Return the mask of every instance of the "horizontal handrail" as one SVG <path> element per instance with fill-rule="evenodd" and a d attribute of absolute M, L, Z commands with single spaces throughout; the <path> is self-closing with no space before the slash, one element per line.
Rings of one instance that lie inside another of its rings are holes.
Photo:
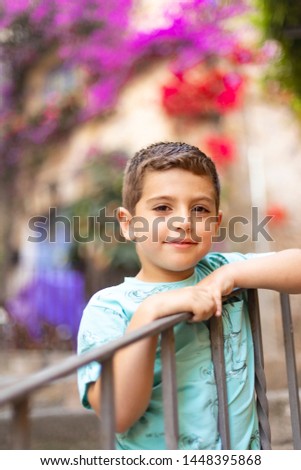
<path fill-rule="evenodd" d="M 24 449 L 29 448 L 29 406 L 30 394 L 56 380 L 67 376 L 93 361 L 100 362 L 107 373 L 106 386 L 102 394 L 107 396 L 109 405 L 108 409 L 102 418 L 103 423 L 107 422 L 109 426 L 101 426 L 102 445 L 114 449 L 115 430 L 114 425 L 114 418 L 110 410 L 114 410 L 113 395 L 112 362 L 114 354 L 121 349 L 145 338 L 162 333 L 163 391 L 165 403 L 164 417 L 166 441 L 169 449 L 177 448 L 178 435 L 177 412 L 177 402 L 175 388 L 175 358 L 172 344 L 174 340 L 172 328 L 176 325 L 192 318 L 192 313 L 182 312 L 158 319 L 149 324 L 83 354 L 79 356 L 74 354 L 59 364 L 53 365 L 37 372 L 18 382 L 0 390 L 0 406 L 11 403 L 14 411 L 12 420 L 15 449 Z M 262 449 L 270 449 L 270 435 L 268 417 L 268 407 L 263 366 L 263 357 L 257 289 L 237 289 L 222 299 L 223 303 L 231 298 L 244 292 L 248 293 L 249 312 L 254 345 L 255 365 L 255 389 L 260 427 L 260 434 Z M 291 419 L 294 438 L 294 449 L 301 449 L 301 429 L 300 406 L 298 392 L 298 384 L 293 337 L 293 329 L 288 294 L 280 294 L 286 357 L 287 361 L 288 385 L 291 410 Z M 212 317 L 210 321 L 210 330 L 214 368 L 216 378 L 219 407 L 219 429 L 224 449 L 230 448 L 225 372 L 223 354 L 223 335 L 221 318 Z"/>
<path fill-rule="evenodd" d="M 141 339 L 158 334 L 167 329 L 191 318 L 192 314 L 187 312 L 183 312 L 158 319 L 149 324 L 142 327 L 134 331 L 127 333 L 123 336 L 106 344 L 78 356 L 74 355 L 59 364 L 55 364 L 37 372 L 32 374 L 24 379 L 1 390 L 0 391 L 0 407 L 11 402 L 17 401 L 23 397 L 37 390 L 50 382 L 62 378 L 71 374 L 81 367 L 86 365 L 93 361 L 101 362 L 113 356 L 115 352 Z M 230 294 L 223 297 L 223 302 L 243 291 L 243 289 L 237 289 Z"/>
<path fill-rule="evenodd" d="M 158 334 L 170 327 L 182 322 L 191 319 L 192 313 L 179 313 L 153 321 L 153 322 L 108 343 L 78 356 L 73 356 L 65 360 L 61 363 L 50 366 L 29 376 L 16 384 L 11 385 L 1 390 L 0 391 L 0 406 L 12 401 L 16 401 L 23 396 L 33 392 L 48 383 L 71 374 L 81 367 L 88 364 L 93 361 L 101 362 L 113 356 L 115 352 L 141 339 Z"/>

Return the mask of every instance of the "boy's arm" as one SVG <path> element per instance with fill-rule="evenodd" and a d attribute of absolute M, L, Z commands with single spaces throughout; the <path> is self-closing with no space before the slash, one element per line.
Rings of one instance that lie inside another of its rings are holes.
<path fill-rule="evenodd" d="M 281 292 L 285 292 L 291 294 L 296 294 L 301 293 L 301 249 L 290 249 L 257 258 L 247 260 L 245 265 L 243 262 L 236 266 L 232 265 L 235 287 L 272 289 Z"/>
<path fill-rule="evenodd" d="M 202 288 L 211 290 L 218 306 L 216 314 L 221 314 L 221 297 L 229 293 L 236 288 L 257 288 L 270 289 L 291 294 L 296 294 L 301 293 L 301 249 L 287 249 L 279 252 L 227 264 L 218 269 L 201 281 L 197 286 Z"/>
<path fill-rule="evenodd" d="M 128 327 L 127 332 L 137 329 L 161 317 L 187 311 L 193 314 L 192 321 L 203 321 L 215 314 L 221 315 L 221 297 L 232 292 L 235 287 L 248 288 L 260 288 L 273 289 L 290 293 L 301 293 L 301 250 L 294 249 L 256 258 L 232 263 L 223 266 L 215 271 L 195 286 L 160 293 L 149 297 L 143 301 L 133 316 Z M 158 336 L 144 339 L 118 352 L 114 360 L 116 423 L 116 432 L 124 432 L 138 420 L 144 413 L 149 403 L 152 391 L 156 348 Z M 88 391 L 88 399 L 91 406 L 97 413 L 101 415 L 100 402 L 101 378 L 91 384 Z"/>
<path fill-rule="evenodd" d="M 116 427 L 116 432 L 124 432 L 142 416 L 149 404 L 153 386 L 154 366 L 158 335 L 144 339 L 119 351 L 114 358 L 115 397 Z M 212 295 L 202 288 L 189 287 L 160 293 L 152 296 L 143 301 L 133 316 L 126 331 L 133 331 L 161 317 L 184 311 L 190 311 L 197 317 L 199 321 L 207 319 L 215 313 L 216 305 Z M 100 406 L 101 384 L 101 377 L 94 383 L 90 384 L 88 391 L 88 401 L 97 414 L 101 414 Z"/>

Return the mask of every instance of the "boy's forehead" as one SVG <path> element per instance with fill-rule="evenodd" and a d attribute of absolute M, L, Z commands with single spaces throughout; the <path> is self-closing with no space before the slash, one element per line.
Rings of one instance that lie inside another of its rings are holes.
<path fill-rule="evenodd" d="M 181 168 L 173 168 L 166 170 L 147 170 L 144 175 L 142 185 L 142 197 L 152 198 L 158 198 L 162 195 L 169 197 L 179 197 L 184 191 L 193 195 L 199 193 L 202 195 L 206 194 L 209 199 L 215 199 L 215 190 L 214 185 L 211 179 L 208 175 L 200 175 Z"/>

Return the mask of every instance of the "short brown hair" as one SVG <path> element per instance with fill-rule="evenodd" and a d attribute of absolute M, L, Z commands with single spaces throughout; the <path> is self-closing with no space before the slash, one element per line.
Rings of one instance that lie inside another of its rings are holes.
<path fill-rule="evenodd" d="M 218 212 L 220 199 L 220 184 L 219 179 L 214 162 L 199 149 L 195 146 L 180 142 L 160 142 L 151 145 L 146 148 L 139 151 L 129 160 L 125 169 L 123 184 L 123 206 L 134 214 L 136 205 L 142 196 L 143 186 L 143 178 L 147 170 L 162 171 L 174 168 L 179 168 L 187 170 L 195 174 L 203 176 L 207 176 L 211 179 L 215 192 L 216 209 Z"/>

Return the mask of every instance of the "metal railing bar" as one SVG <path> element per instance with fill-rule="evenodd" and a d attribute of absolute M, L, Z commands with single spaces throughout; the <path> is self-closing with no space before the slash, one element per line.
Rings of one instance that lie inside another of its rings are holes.
<path fill-rule="evenodd" d="M 224 353 L 224 346 L 223 329 L 222 318 L 214 316 L 210 320 L 210 333 L 212 356 L 214 367 L 215 378 L 217 387 L 218 401 L 218 421 L 219 431 L 221 438 L 223 451 L 231 449 L 229 424 L 228 407 L 227 392 Z"/>
<path fill-rule="evenodd" d="M 115 450 L 115 413 L 114 390 L 113 363 L 113 358 L 110 358 L 102 363 L 101 384 L 101 406 L 100 429 L 100 449 L 105 450 Z"/>
<path fill-rule="evenodd" d="M 298 449 L 301 450 L 301 429 L 300 406 L 298 381 L 296 364 L 294 340 L 293 329 L 293 325 L 290 305 L 289 294 L 280 293 L 280 298 L 283 329 L 286 364 L 290 407 L 292 434 L 294 449 Z"/>
<path fill-rule="evenodd" d="M 51 382 L 76 372 L 78 368 L 88 364 L 93 361 L 101 362 L 113 356 L 116 351 L 135 342 L 140 339 L 160 333 L 166 329 L 179 323 L 191 319 L 191 313 L 185 312 L 172 315 L 156 320 L 149 324 L 108 343 L 85 353 L 79 356 L 75 355 L 58 364 L 51 366 L 37 372 L 18 382 L 0 390 L 0 406 L 12 401 L 20 399 L 24 395 L 28 394 Z M 243 290 L 238 288 L 237 290 L 222 299 L 225 301 Z"/>
<path fill-rule="evenodd" d="M 248 289 L 248 307 L 253 338 L 254 348 L 255 372 L 255 389 L 257 397 L 257 408 L 261 446 L 263 450 L 271 450 L 271 433 L 269 421 L 269 411 L 268 402 L 266 394 L 266 380 L 264 370 L 263 350 L 261 328 L 259 307 L 258 292 L 254 289 Z"/>
<path fill-rule="evenodd" d="M 58 364 L 48 367 L 29 376 L 16 384 L 11 385 L 0 391 L 0 406 L 12 401 L 17 400 L 23 396 L 33 392 L 50 382 L 66 376 L 74 372 L 79 368 L 93 361 L 102 362 L 111 357 L 118 350 L 137 341 L 146 337 L 161 333 L 162 331 L 183 321 L 188 321 L 191 317 L 191 313 L 180 313 L 156 320 L 150 324 L 140 328 L 106 344 L 85 353 L 79 356 L 73 356 Z"/>
<path fill-rule="evenodd" d="M 15 450 L 19 449 L 22 450 L 26 450 L 30 449 L 30 430 L 29 407 L 29 400 L 28 396 L 24 396 L 21 400 L 13 403 L 12 429 L 11 435 L 13 436 L 12 448 Z"/>
<path fill-rule="evenodd" d="M 166 420 L 165 429 L 168 449 L 177 449 L 178 443 L 178 419 L 175 364 L 173 326 L 191 318 L 191 314 L 186 312 L 173 315 L 159 319 L 144 327 L 107 344 L 79 356 L 73 356 L 60 363 L 35 373 L 16 384 L 11 385 L 0 392 L 0 406 L 10 402 L 13 406 L 14 411 L 12 421 L 14 438 L 13 445 L 15 449 L 28 449 L 30 445 L 29 397 L 31 393 L 55 380 L 68 376 L 79 368 L 95 360 L 102 363 L 103 369 L 102 391 L 101 396 L 103 410 L 100 422 L 100 447 L 104 449 L 115 449 L 115 417 L 113 372 L 112 363 L 115 352 L 124 347 L 142 339 L 162 332 L 162 367 L 164 368 L 163 377 L 164 398 L 166 413 Z M 223 298 L 224 302 L 234 294 L 230 294 Z"/>
<path fill-rule="evenodd" d="M 164 419 L 165 435 L 166 445 L 168 450 L 177 450 L 178 448 L 179 431 L 178 416 L 177 389 L 176 384 L 176 363 L 175 358 L 174 335 L 173 328 L 171 327 L 162 333 L 161 340 L 162 375 L 163 401 Z"/>

